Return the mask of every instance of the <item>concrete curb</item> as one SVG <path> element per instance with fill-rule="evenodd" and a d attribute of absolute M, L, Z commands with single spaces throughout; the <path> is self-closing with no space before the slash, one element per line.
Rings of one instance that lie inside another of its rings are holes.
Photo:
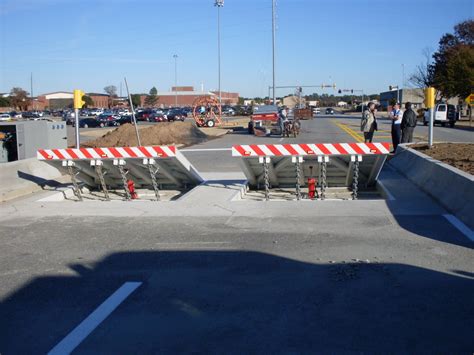
<path fill-rule="evenodd" d="M 31 158 L 12 162 L 0 164 L 0 202 L 4 202 L 33 193 L 48 187 L 54 189 L 62 183 L 67 182 L 68 177 L 63 175 L 59 170 L 43 162 L 39 161 L 35 158 Z"/>
<path fill-rule="evenodd" d="M 474 229 L 474 176 L 412 149 L 407 145 L 399 145 L 396 155 L 387 163 L 405 176 L 422 190 L 429 195 L 472 229 Z"/>

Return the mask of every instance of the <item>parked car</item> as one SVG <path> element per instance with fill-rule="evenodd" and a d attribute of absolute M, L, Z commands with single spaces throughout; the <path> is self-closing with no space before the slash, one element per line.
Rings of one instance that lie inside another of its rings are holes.
<path fill-rule="evenodd" d="M 119 115 L 114 114 L 109 111 L 108 113 L 104 113 L 96 117 L 95 119 L 103 123 L 108 126 L 115 126 L 117 125 L 116 122 L 120 117 Z"/>
<path fill-rule="evenodd" d="M 150 122 L 164 122 L 168 121 L 167 117 L 165 114 L 161 113 L 155 113 L 151 115 L 150 115 L 147 120 Z"/>
<path fill-rule="evenodd" d="M 141 111 L 136 115 L 136 119 L 139 121 L 147 121 L 148 117 L 152 114 L 153 114 L 153 111 L 150 109 L 145 109 Z"/>
<path fill-rule="evenodd" d="M 22 115 L 23 118 L 31 119 L 35 119 L 40 118 L 40 115 L 38 113 L 34 112 L 26 111 L 28 112 L 23 112 Z"/>
<path fill-rule="evenodd" d="M 173 121 L 184 121 L 186 116 L 188 116 L 179 109 L 170 109 L 166 114 L 168 121 L 172 122 Z"/>
<path fill-rule="evenodd" d="M 454 128 L 456 120 L 458 120 L 458 116 L 455 105 L 450 105 L 443 103 L 436 105 L 434 113 L 434 120 L 433 124 L 440 123 L 443 127 L 447 124 Z M 428 125 L 430 118 L 430 111 L 426 110 L 424 115 L 423 122 L 424 126 Z"/>
<path fill-rule="evenodd" d="M 235 114 L 235 110 L 231 107 L 227 107 L 229 106 L 225 107 L 225 105 L 222 109 L 222 114 L 225 115 L 230 116 L 234 116 Z"/>
<path fill-rule="evenodd" d="M 4 113 L 0 114 L 0 121 L 10 121 L 12 118 L 13 117 L 9 114 L 7 113 Z"/>
<path fill-rule="evenodd" d="M 125 116 L 120 116 L 115 122 L 115 126 L 118 126 L 129 123 L 133 123 L 133 119 L 132 115 L 123 115 Z"/>
<path fill-rule="evenodd" d="M 326 115 L 334 115 L 335 113 L 334 109 L 332 108 L 327 108 L 325 112 Z"/>
<path fill-rule="evenodd" d="M 104 112 L 104 110 L 103 109 L 95 108 L 94 108 L 89 111 L 90 116 L 98 116 Z"/>
<path fill-rule="evenodd" d="M 102 121 L 100 121 L 94 118 L 84 118 L 79 120 L 79 126 L 80 128 L 84 128 L 105 127 L 106 123 Z M 73 122 L 72 124 L 74 128 L 75 126 L 75 122 Z"/>

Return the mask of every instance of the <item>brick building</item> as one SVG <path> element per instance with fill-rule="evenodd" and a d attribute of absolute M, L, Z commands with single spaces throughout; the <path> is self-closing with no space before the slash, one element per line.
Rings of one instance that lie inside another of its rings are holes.
<path fill-rule="evenodd" d="M 159 91 L 157 94 L 158 100 L 155 106 L 164 108 L 169 107 L 174 107 L 176 102 L 178 107 L 188 106 L 192 106 L 194 102 L 198 97 L 207 96 L 211 96 L 218 97 L 218 92 L 204 91 L 197 91 L 191 86 L 182 86 L 178 87 L 172 87 L 171 91 L 163 92 Z M 221 92 L 222 98 L 222 104 L 234 105 L 238 104 L 239 93 Z M 146 107 L 145 100 L 148 95 L 141 95 L 141 107 Z"/>

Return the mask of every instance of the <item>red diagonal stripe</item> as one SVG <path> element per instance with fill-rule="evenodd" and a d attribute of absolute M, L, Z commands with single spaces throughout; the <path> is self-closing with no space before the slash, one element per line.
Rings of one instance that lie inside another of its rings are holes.
<path fill-rule="evenodd" d="M 349 146 L 355 151 L 357 152 L 355 153 L 361 154 L 365 154 L 364 150 L 363 150 L 359 147 L 361 146 L 359 145 L 363 143 L 358 144 L 360 143 L 349 143 Z"/>
<path fill-rule="evenodd" d="M 332 155 L 331 151 L 329 150 L 328 149 L 324 144 L 316 144 L 316 146 L 323 154 L 328 155 Z"/>
<path fill-rule="evenodd" d="M 308 154 L 315 154 L 314 150 L 311 148 L 306 144 L 299 144 L 300 147 Z"/>
<path fill-rule="evenodd" d="M 163 150 L 162 148 L 158 146 L 154 146 L 153 148 L 157 153 L 159 157 L 167 157 L 167 155 Z"/>
<path fill-rule="evenodd" d="M 121 149 L 124 149 L 127 154 L 131 157 L 137 157 L 137 156 L 130 147 L 124 147 Z"/>
<path fill-rule="evenodd" d="M 91 159 L 93 159 L 93 156 L 90 154 L 89 149 L 90 148 L 82 148 L 81 147 L 80 152 L 84 154 L 86 158 Z"/>
<path fill-rule="evenodd" d="M 66 159 L 62 154 L 59 149 L 52 149 L 52 151 L 59 159 L 64 160 Z"/>
<path fill-rule="evenodd" d="M 334 143 L 333 145 L 338 152 L 342 154 L 351 154 L 345 150 L 340 143 Z"/>
<path fill-rule="evenodd" d="M 143 155 L 148 158 L 152 157 L 151 156 L 151 155 L 145 147 L 142 146 L 138 147 L 138 148 Z"/>
<path fill-rule="evenodd" d="M 366 144 L 369 149 L 370 149 L 373 154 L 381 154 L 381 153 L 377 147 L 372 143 L 368 143 Z"/>
<path fill-rule="evenodd" d="M 66 152 L 74 159 L 79 159 L 79 158 L 75 152 L 75 150 L 70 148 L 69 148 L 65 150 L 67 151 Z"/>
<path fill-rule="evenodd" d="M 121 158 L 123 157 L 121 153 L 114 147 L 110 147 L 109 150 L 115 158 Z"/>
<path fill-rule="evenodd" d="M 51 156 L 44 151 L 46 150 L 38 150 L 38 151 L 45 159 L 50 160 L 52 159 L 52 156 Z"/>
<path fill-rule="evenodd" d="M 276 156 L 282 156 L 283 154 L 282 152 L 277 149 L 275 145 L 271 144 L 272 145 L 266 145 L 267 148 Z"/>
<path fill-rule="evenodd" d="M 100 148 L 94 148 L 95 152 L 102 158 L 107 158 L 107 154 Z"/>
<path fill-rule="evenodd" d="M 292 144 L 283 144 L 283 147 L 292 155 L 299 155 L 299 153 L 294 149 Z"/>
<path fill-rule="evenodd" d="M 266 154 L 257 146 L 259 145 L 250 145 L 250 148 L 259 156 L 266 156 Z"/>
<path fill-rule="evenodd" d="M 242 156 L 250 156 L 250 154 L 251 152 L 246 151 L 241 145 L 237 145 L 232 147 L 236 150 L 237 150 L 238 153 Z"/>

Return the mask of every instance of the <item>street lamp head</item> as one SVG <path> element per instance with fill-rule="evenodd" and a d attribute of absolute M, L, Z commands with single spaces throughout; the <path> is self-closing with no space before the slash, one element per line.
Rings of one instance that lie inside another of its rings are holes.
<path fill-rule="evenodd" d="M 224 5 L 224 0 L 215 0 L 214 6 L 221 7 L 225 6 Z"/>

